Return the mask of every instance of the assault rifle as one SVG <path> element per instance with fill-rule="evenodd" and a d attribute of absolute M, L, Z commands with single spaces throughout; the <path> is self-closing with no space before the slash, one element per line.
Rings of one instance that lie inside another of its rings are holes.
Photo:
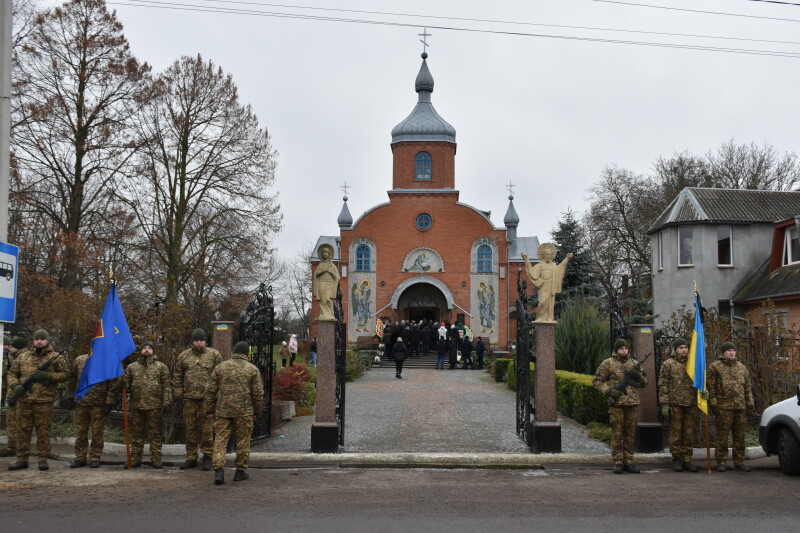
<path fill-rule="evenodd" d="M 20 393 L 15 393 L 10 397 L 8 398 L 7 403 L 10 406 L 14 406 L 26 393 L 30 392 L 33 383 L 39 381 L 34 379 L 32 374 L 20 385 L 25 389 Z M 38 371 L 45 371 L 52 365 L 55 360 L 63 355 L 68 350 L 64 349 L 37 368 Z"/>
<path fill-rule="evenodd" d="M 623 379 L 613 388 L 626 396 L 628 386 L 631 386 L 642 389 L 643 385 L 633 379 L 630 374 L 626 373 L 623 377 Z M 641 372 L 641 367 L 653 353 L 651 352 L 646 355 L 643 360 L 639 361 L 634 358 L 631 358 L 636 362 L 635 369 Z M 608 403 L 609 406 L 613 406 L 618 400 L 609 396 Z"/>

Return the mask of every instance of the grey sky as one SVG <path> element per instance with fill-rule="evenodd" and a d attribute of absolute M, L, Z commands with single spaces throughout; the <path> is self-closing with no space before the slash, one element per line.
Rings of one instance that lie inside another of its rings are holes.
<path fill-rule="evenodd" d="M 500 227 L 508 203 L 505 183 L 514 182 L 520 236 L 537 235 L 543 243 L 564 210 L 584 211 L 587 193 L 605 165 L 615 164 L 645 174 L 656 157 L 687 149 L 701 155 L 733 137 L 739 142 L 771 143 L 779 152 L 796 150 L 800 136 L 795 102 L 800 81 L 800 59 L 456 31 L 430 28 L 429 67 L 436 83 L 432 101 L 440 114 L 457 130 L 456 182 L 461 201 L 492 213 L 493 223 Z M 130 6 L 124 1 L 108 3 L 118 14 L 135 54 L 160 72 L 181 55 L 200 53 L 234 75 L 243 102 L 252 105 L 262 125 L 268 127 L 279 155 L 276 182 L 286 226 L 275 242 L 282 257 L 289 258 L 321 234 L 335 235 L 345 179 L 351 187 L 349 205 L 354 218 L 387 198 L 386 191 L 391 188 L 391 129 L 409 114 L 416 102 L 414 87 L 422 46 L 417 35 L 425 25 L 612 39 L 800 52 L 800 44 L 792 45 L 484 23 L 414 17 L 384 16 L 238 4 L 242 8 L 411 23 L 417 28 L 180 11 Z M 586 0 L 514 1 L 417 1 L 297 0 L 297 5 L 429 15 L 790 41 L 800 41 L 800 23 L 684 12 Z M 800 20 L 800 8 L 740 0 L 639 0 L 647 4 L 795 19 Z M 221 5 L 203 0 L 172 0 L 186 5 Z M 386 230 L 391 232 L 395 221 L 386 220 Z"/>

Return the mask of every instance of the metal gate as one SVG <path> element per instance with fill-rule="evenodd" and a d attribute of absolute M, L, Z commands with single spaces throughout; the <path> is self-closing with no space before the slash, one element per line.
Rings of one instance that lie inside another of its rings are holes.
<path fill-rule="evenodd" d="M 259 369 L 264 389 L 265 401 L 265 411 L 261 413 L 256 413 L 252 435 L 252 440 L 271 436 L 272 391 L 273 377 L 276 370 L 273 358 L 273 340 L 274 306 L 271 286 L 266 286 L 262 283 L 257 290 L 240 323 L 239 331 L 241 339 L 250 344 L 251 350 L 255 350 L 251 355 L 251 362 Z"/>
<path fill-rule="evenodd" d="M 347 369 L 347 326 L 343 319 L 342 295 L 341 288 L 337 286 L 337 295 L 334 304 L 334 315 L 337 321 L 335 329 L 334 341 L 335 345 L 335 369 L 336 379 L 335 402 L 335 410 L 338 427 L 338 441 L 340 446 L 344 446 L 345 408 L 345 388 Z"/>
<path fill-rule="evenodd" d="M 530 368 L 531 357 L 530 320 L 527 308 L 527 297 L 526 293 L 527 281 L 523 278 L 522 269 L 518 268 L 518 288 L 517 304 L 517 337 L 515 365 L 516 369 L 517 389 L 516 412 L 516 430 L 517 434 L 531 450 L 533 444 L 531 418 L 534 410 L 531 404 L 531 391 Z"/>

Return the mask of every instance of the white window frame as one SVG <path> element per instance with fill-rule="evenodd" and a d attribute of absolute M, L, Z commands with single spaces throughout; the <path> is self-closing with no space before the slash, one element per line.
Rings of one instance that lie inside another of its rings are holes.
<path fill-rule="evenodd" d="M 797 228 L 793 226 L 788 226 L 785 231 L 784 248 L 782 258 L 782 263 L 784 266 L 793 264 L 800 263 L 800 257 L 793 257 L 791 247 L 792 235 L 798 236 L 798 232 Z"/>
<path fill-rule="evenodd" d="M 664 269 L 664 265 L 663 260 L 664 256 L 663 249 L 663 234 L 665 233 L 661 230 L 658 234 L 657 245 L 657 250 L 658 270 L 661 271 Z"/>
<path fill-rule="evenodd" d="M 694 266 L 693 259 L 693 244 L 694 240 L 693 231 L 693 226 L 678 226 L 677 237 L 678 242 L 677 245 L 677 258 L 679 267 L 685 267 Z M 690 238 L 691 246 L 689 251 L 691 256 L 691 263 L 682 263 L 681 259 L 682 261 L 681 230 L 685 228 L 691 232 Z"/>
<path fill-rule="evenodd" d="M 730 267 L 734 266 L 733 251 L 732 226 L 728 225 L 721 225 L 717 227 L 717 244 L 718 246 L 717 251 L 718 255 L 717 260 L 718 266 L 723 267 Z M 728 235 L 730 251 L 729 250 L 730 258 L 730 263 L 719 263 L 719 241 L 720 243 L 719 234 L 719 230 L 722 228 L 728 228 Z"/>

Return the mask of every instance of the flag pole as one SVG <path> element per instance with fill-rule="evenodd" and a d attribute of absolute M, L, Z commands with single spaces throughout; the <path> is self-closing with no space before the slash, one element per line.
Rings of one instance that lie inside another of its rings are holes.
<path fill-rule="evenodd" d="M 706 447 L 707 455 L 707 470 L 710 475 L 712 472 L 711 458 L 710 449 L 710 444 L 709 427 L 708 414 L 704 412 L 705 426 Z"/>
<path fill-rule="evenodd" d="M 707 408 L 706 406 L 706 411 L 702 411 L 704 418 L 705 438 L 707 462 L 707 471 L 710 475 L 712 472 L 710 449 L 710 440 L 709 425 Z M 694 286 L 695 302 L 699 301 L 699 292 L 698 292 L 696 280 L 694 280 Z M 702 397 L 703 391 L 698 390 L 698 402 L 700 397 Z M 702 313 L 702 309 L 696 309 L 696 313 Z M 705 389 L 705 378 L 703 382 Z M 703 331 L 703 337 L 705 334 L 703 329 Z M 705 358 L 705 353 L 703 355 Z"/>
<path fill-rule="evenodd" d="M 123 411 L 123 421 L 125 436 L 126 449 L 127 469 L 131 470 L 131 451 L 129 427 L 127 392 L 126 382 L 123 375 L 122 389 Z M 113 269 L 113 264 L 109 264 L 109 277 L 113 287 L 115 284 Z"/>

